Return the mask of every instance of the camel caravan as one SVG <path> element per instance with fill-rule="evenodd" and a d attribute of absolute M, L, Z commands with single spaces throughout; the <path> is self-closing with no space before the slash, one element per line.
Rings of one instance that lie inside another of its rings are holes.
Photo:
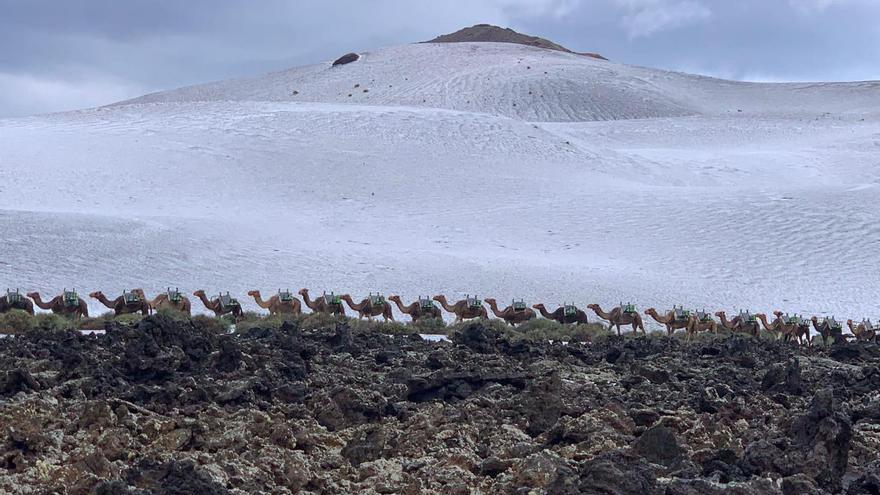
<path fill-rule="evenodd" d="M 313 300 L 305 287 L 297 292 L 302 301 L 291 291 L 278 289 L 270 298 L 264 299 L 260 290 L 246 292 L 259 307 L 268 311 L 270 316 L 303 314 L 303 303 L 312 313 L 346 316 L 346 305 L 360 320 L 381 317 L 384 322 L 395 321 L 393 307 L 414 322 L 429 319 L 442 319 L 444 311 L 452 315 L 456 323 L 476 319 L 488 319 L 491 315 L 515 327 L 540 317 L 566 325 L 589 324 L 588 314 L 573 303 L 563 303 L 551 312 L 544 304 L 528 305 L 524 299 L 514 300 L 502 309 L 496 299 L 468 295 L 451 304 L 444 295 L 419 297 L 410 304 L 405 304 L 399 295 L 371 294 L 357 302 L 348 294 L 324 293 Z M 672 309 L 661 312 L 651 307 L 643 313 L 665 328 L 669 336 L 682 329 L 689 340 L 699 333 L 738 332 L 758 338 L 762 330 L 778 339 L 811 346 L 818 338 L 825 344 L 843 342 L 849 337 L 861 342 L 877 342 L 880 329 L 867 318 L 857 322 L 846 319 L 846 326 L 852 335 L 842 333 L 845 327 L 833 317 L 822 318 L 773 312 L 772 320 L 765 314 L 741 310 L 729 320 L 726 311 L 693 311 L 674 305 Z M 147 315 L 162 309 L 170 309 L 192 315 L 191 301 L 177 289 L 169 288 L 150 300 L 142 289 L 123 290 L 122 294 L 113 299 L 108 298 L 100 290 L 88 295 L 113 311 L 114 316 L 137 313 Z M 75 290 L 64 289 L 60 294 L 45 302 L 37 291 L 23 294 L 18 290 L 7 289 L 5 296 L 0 296 L 0 314 L 16 309 L 34 315 L 34 307 L 79 320 L 88 317 L 88 305 Z M 630 327 L 633 333 L 647 334 L 642 315 L 633 303 L 622 303 L 606 312 L 597 303 L 585 306 L 606 323 L 609 329 L 622 336 L 622 328 Z M 204 308 L 218 317 L 229 316 L 235 321 L 244 314 L 240 301 L 228 292 L 209 297 L 203 289 L 191 293 L 200 300 Z"/>

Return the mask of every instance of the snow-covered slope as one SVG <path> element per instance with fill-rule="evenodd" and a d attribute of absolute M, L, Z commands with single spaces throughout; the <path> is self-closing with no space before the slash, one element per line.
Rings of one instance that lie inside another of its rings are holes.
<path fill-rule="evenodd" d="M 4 243 L 0 256 L 0 283 L 52 292 L 71 286 L 110 293 L 140 285 L 152 292 L 169 286 L 233 291 L 308 287 L 362 294 L 372 291 L 401 292 L 404 299 L 435 292 L 533 298 L 546 303 L 635 301 L 643 307 L 679 304 L 716 309 L 779 310 L 853 317 L 879 316 L 880 252 L 880 92 L 876 83 L 762 85 L 738 83 L 628 66 L 581 56 L 512 44 L 413 44 L 369 52 L 353 64 L 332 68 L 327 64 L 160 93 L 103 108 L 0 122 L 0 222 Z"/>

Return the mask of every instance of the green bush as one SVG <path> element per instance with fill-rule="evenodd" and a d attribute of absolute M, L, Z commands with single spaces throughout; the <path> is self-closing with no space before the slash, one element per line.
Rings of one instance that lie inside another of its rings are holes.
<path fill-rule="evenodd" d="M 211 317 L 204 315 L 197 315 L 192 318 L 193 326 L 202 331 L 217 334 L 229 334 L 232 324 L 229 319 Z"/>
<path fill-rule="evenodd" d="M 26 333 L 32 330 L 37 326 L 35 318 L 23 310 L 13 309 L 0 315 L 0 333 L 9 334 L 19 334 Z"/>
<path fill-rule="evenodd" d="M 250 319 L 243 321 L 239 321 L 236 325 L 235 333 L 239 333 L 244 332 L 254 328 L 267 328 L 277 330 L 286 322 L 296 323 L 299 327 L 303 318 L 299 316 L 291 315 L 275 315 L 273 316 L 268 316 L 257 319 Z"/>
<path fill-rule="evenodd" d="M 339 315 L 333 315 L 322 313 L 309 313 L 301 317 L 301 329 L 306 330 L 315 330 L 323 328 L 332 327 L 343 322 L 348 321 L 347 317 Z"/>
<path fill-rule="evenodd" d="M 73 318 L 59 315 L 52 313 L 39 313 L 34 318 L 36 327 L 42 330 L 57 331 L 65 331 L 74 329 L 76 325 Z"/>

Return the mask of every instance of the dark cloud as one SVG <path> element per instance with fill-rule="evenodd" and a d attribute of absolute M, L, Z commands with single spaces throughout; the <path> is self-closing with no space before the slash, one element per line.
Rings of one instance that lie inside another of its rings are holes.
<path fill-rule="evenodd" d="M 423 40 L 479 22 L 500 24 L 551 39 L 576 50 L 597 51 L 621 62 L 742 79 L 771 80 L 842 80 L 880 78 L 880 33 L 875 20 L 880 17 L 880 2 L 869 0 L 550 0 L 504 0 L 425 2 L 405 0 L 288 1 L 284 0 L 64 0 L 0 0 L 0 117 L 99 105 L 146 92 L 200 82 L 248 75 L 331 59 L 344 52 Z"/>

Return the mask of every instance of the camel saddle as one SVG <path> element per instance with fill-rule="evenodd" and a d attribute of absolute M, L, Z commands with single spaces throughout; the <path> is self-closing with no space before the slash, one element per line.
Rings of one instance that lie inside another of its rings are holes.
<path fill-rule="evenodd" d="M 279 288 L 278 294 L 279 300 L 282 302 L 288 302 L 292 301 L 294 297 L 290 291 L 289 290 L 285 291 L 281 291 Z"/>
<path fill-rule="evenodd" d="M 787 314 L 783 317 L 783 321 L 788 325 L 800 325 L 802 321 L 801 317 L 797 315 L 790 316 Z"/>
<path fill-rule="evenodd" d="M 512 302 L 512 306 L 515 311 L 524 311 L 527 309 L 527 305 L 522 299 L 518 301 L 514 300 Z"/>
<path fill-rule="evenodd" d="M 167 296 L 169 301 L 173 303 L 178 303 L 182 300 L 182 296 L 180 292 L 176 289 L 172 291 L 169 287 L 167 290 Z"/>
<path fill-rule="evenodd" d="M 379 294 L 374 295 L 370 293 L 369 298 L 370 306 L 380 307 L 385 305 L 386 303 L 385 297 Z"/>
<path fill-rule="evenodd" d="M 696 311 L 695 314 L 697 318 L 700 322 L 707 322 L 711 320 L 711 315 L 704 310 L 705 311 Z"/>
<path fill-rule="evenodd" d="M 564 305 L 564 316 L 569 317 L 577 315 L 578 311 L 578 308 L 574 305 Z"/>
<path fill-rule="evenodd" d="M 673 309 L 673 316 L 675 321 L 682 321 L 686 320 L 690 317 L 691 313 L 689 310 L 685 310 L 682 305 L 682 307 L 678 307 L 674 306 Z"/>
<path fill-rule="evenodd" d="M 622 302 L 620 305 L 621 310 L 622 309 L 623 314 L 633 314 L 637 312 L 635 305 L 631 303 L 627 303 L 625 306 Z"/>
<path fill-rule="evenodd" d="M 874 330 L 874 327 L 870 319 L 865 319 L 867 320 L 863 320 L 862 324 L 864 324 L 865 328 L 869 331 Z"/>
<path fill-rule="evenodd" d="M 62 295 L 62 299 L 64 306 L 69 307 L 74 307 L 79 306 L 79 297 L 76 291 L 68 291 L 65 289 Z"/>
<path fill-rule="evenodd" d="M 123 300 L 125 305 L 132 305 L 139 304 L 142 302 L 140 297 L 137 293 L 133 292 L 128 292 L 124 290 L 123 293 Z"/>
<path fill-rule="evenodd" d="M 430 311 L 434 309 L 434 305 L 433 301 L 429 298 L 423 298 L 419 297 L 418 302 L 419 306 L 422 311 Z"/>
<path fill-rule="evenodd" d="M 835 330 L 842 329 L 842 324 L 839 322 L 833 317 L 829 318 L 825 318 L 825 323 L 830 329 Z"/>
<path fill-rule="evenodd" d="M 14 292 L 8 289 L 7 290 L 6 298 L 8 304 L 12 305 L 21 303 L 23 300 L 23 296 L 20 294 L 18 289 Z"/>
<path fill-rule="evenodd" d="M 239 307 L 240 303 L 227 292 L 225 295 L 221 293 L 218 297 L 219 305 L 220 303 L 221 310 L 225 310 L 226 308 L 230 308 Z"/>
<path fill-rule="evenodd" d="M 740 311 L 739 316 L 740 320 L 746 323 L 754 323 L 757 321 L 757 317 L 749 312 L 750 311 Z"/>
<path fill-rule="evenodd" d="M 482 305 L 482 301 L 478 297 L 474 297 L 466 296 L 467 307 L 472 309 L 481 307 Z"/>
<path fill-rule="evenodd" d="M 341 297 L 333 293 L 327 294 L 326 291 L 323 295 L 324 300 L 327 305 L 341 305 L 342 303 Z"/>

